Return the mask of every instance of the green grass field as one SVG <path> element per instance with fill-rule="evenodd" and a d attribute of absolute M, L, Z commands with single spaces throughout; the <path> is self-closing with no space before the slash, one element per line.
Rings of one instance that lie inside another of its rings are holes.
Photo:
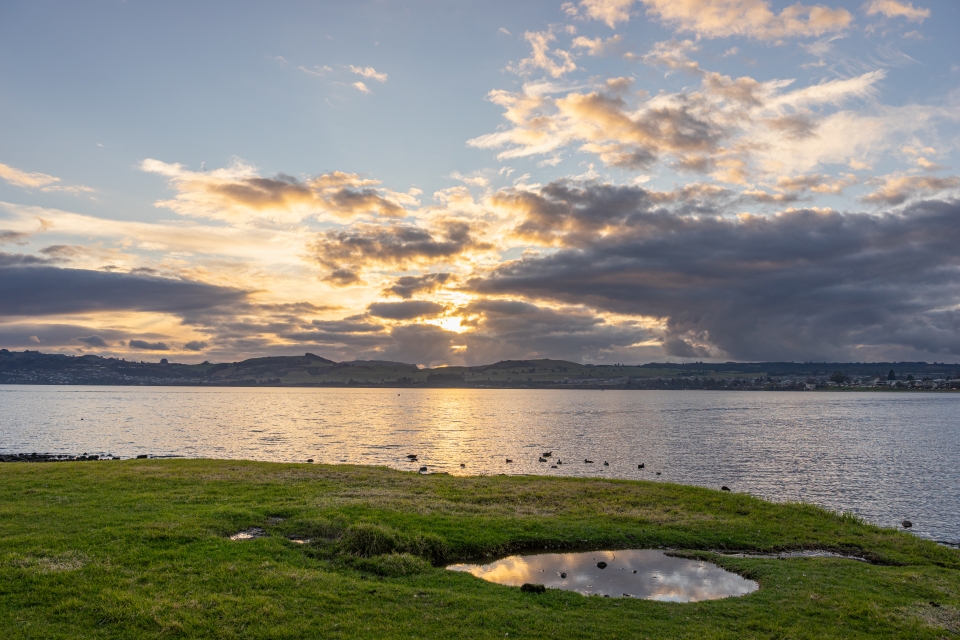
<path fill-rule="evenodd" d="M 960 552 L 893 530 L 883 529 L 807 505 L 771 504 L 748 496 L 662 483 L 516 476 L 482 477 L 425 476 L 375 467 L 304 465 L 202 460 L 131 460 L 48 464 L 0 463 L 0 638 L 127 638 L 150 637 L 256 638 L 766 638 L 862 637 L 951 638 L 960 633 Z M 687 604 L 591 597 L 560 591 L 532 594 L 440 568 L 441 563 L 520 551 L 666 547 L 687 550 L 759 582 L 760 590 L 746 597 Z M 822 547 L 865 556 L 871 563 L 829 558 L 748 559 L 717 556 L 709 550 L 779 550 Z M 252 526 L 265 528 L 265 538 L 231 542 L 229 535 Z M 290 541 L 291 535 L 311 538 L 306 546 Z"/>

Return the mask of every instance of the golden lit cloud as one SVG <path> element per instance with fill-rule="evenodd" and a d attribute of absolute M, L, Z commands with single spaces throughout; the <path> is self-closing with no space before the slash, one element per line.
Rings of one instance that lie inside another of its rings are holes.
<path fill-rule="evenodd" d="M 865 202 L 886 205 L 900 205 L 915 196 L 928 196 L 945 190 L 957 188 L 960 184 L 960 178 L 953 176 L 941 178 L 933 176 L 889 175 L 878 180 L 879 186 L 875 191 L 861 198 Z"/>
<path fill-rule="evenodd" d="M 589 56 L 601 56 L 606 55 L 612 51 L 622 40 L 622 36 L 618 34 L 605 39 L 599 37 L 591 39 L 583 36 L 576 37 L 572 42 L 572 47 L 586 49 Z"/>
<path fill-rule="evenodd" d="M 178 192 L 174 199 L 156 202 L 157 206 L 168 208 L 182 215 L 224 220 L 248 220 L 261 219 L 274 222 L 295 222 L 308 217 L 329 216 L 336 218 L 367 216 L 401 217 L 407 214 L 406 206 L 420 204 L 414 196 L 376 187 L 379 181 L 362 178 L 358 175 L 339 172 L 320 175 L 303 181 L 282 174 L 274 178 L 261 178 L 255 168 L 238 161 L 226 168 L 203 172 L 190 171 L 180 164 L 171 164 L 148 158 L 141 163 L 141 170 L 166 177 L 171 187 Z"/>
<path fill-rule="evenodd" d="M 12 185 L 27 189 L 38 189 L 44 192 L 63 192 L 77 195 L 81 193 L 91 193 L 93 189 L 80 185 L 60 185 L 61 179 L 47 174 L 36 172 L 28 172 L 0 163 L 0 178 Z"/>
<path fill-rule="evenodd" d="M 682 31 L 695 32 L 698 36 L 714 38 L 734 36 L 743 36 L 766 40 L 781 38 L 818 36 L 843 30 L 849 26 L 854 17 L 847 10 L 840 8 L 834 9 L 820 5 L 807 6 L 797 3 L 786 7 L 778 15 L 771 11 L 769 0 L 641 0 L 646 6 L 649 14 Z"/>
<path fill-rule="evenodd" d="M 510 70 L 522 75 L 527 75 L 539 69 L 545 72 L 553 78 L 558 78 L 569 72 L 576 70 L 576 65 L 571 54 L 567 51 L 559 49 L 550 50 L 550 43 L 555 41 L 556 37 L 551 31 L 539 32 L 526 31 L 523 36 L 531 46 L 531 53 L 530 57 L 522 59 L 516 67 L 511 67 Z"/>
<path fill-rule="evenodd" d="M 377 72 L 373 67 L 359 67 L 352 65 L 348 65 L 349 70 L 353 73 L 362 76 L 362 77 L 378 81 L 382 83 L 387 81 L 388 77 L 386 73 Z"/>
<path fill-rule="evenodd" d="M 582 0 L 581 5 L 586 16 L 592 19 L 604 22 L 610 27 L 614 28 L 618 22 L 627 22 L 630 18 L 629 12 L 635 0 Z"/>
<path fill-rule="evenodd" d="M 821 5 L 805 6 L 798 2 L 785 8 L 779 14 L 773 13 L 768 0 L 639 0 L 647 9 L 648 14 L 681 31 L 695 32 L 697 36 L 713 38 L 742 36 L 765 40 L 792 37 L 811 37 L 841 31 L 851 24 L 853 17 L 847 9 L 826 7 Z M 587 17 L 604 22 L 611 28 L 630 19 L 630 10 L 637 0 L 582 0 L 581 5 Z M 874 5 L 884 5 L 876 10 L 872 5 L 867 11 L 906 11 L 913 16 L 914 9 L 894 0 L 872 0 Z"/>
<path fill-rule="evenodd" d="M 921 22 L 930 16 L 930 10 L 921 8 L 914 7 L 912 2 L 903 2 L 899 0 L 869 0 L 864 6 L 864 10 L 868 16 L 874 16 L 879 14 L 889 18 L 898 17 L 903 17 L 910 21 Z"/>

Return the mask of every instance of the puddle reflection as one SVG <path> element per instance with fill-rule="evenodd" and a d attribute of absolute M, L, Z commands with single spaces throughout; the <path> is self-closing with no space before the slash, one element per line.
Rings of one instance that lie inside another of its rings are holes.
<path fill-rule="evenodd" d="M 546 587 L 575 591 L 585 595 L 597 595 L 613 597 L 632 597 L 664 601 L 689 602 L 745 595 L 758 589 L 759 584 L 707 562 L 671 557 L 658 550 L 620 550 L 577 553 L 542 554 L 526 556 L 511 556 L 485 565 L 469 564 L 449 565 L 448 569 L 466 572 L 485 580 L 511 586 L 520 586 L 526 583 L 542 584 Z M 606 563 L 605 568 L 599 568 L 598 564 Z"/>

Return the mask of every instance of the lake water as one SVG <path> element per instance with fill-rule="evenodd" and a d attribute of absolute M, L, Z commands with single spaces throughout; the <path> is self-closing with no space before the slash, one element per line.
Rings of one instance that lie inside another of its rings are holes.
<path fill-rule="evenodd" d="M 0 452 L 177 456 L 289 461 L 344 462 L 466 474 L 537 474 L 669 481 L 744 492 L 775 501 L 808 501 L 889 527 L 911 519 L 916 534 L 942 541 L 960 543 L 960 394 L 772 392 L 398 389 L 321 389 L 152 387 L 6 386 L 0 386 Z M 538 462 L 541 453 L 552 451 L 549 462 Z"/>

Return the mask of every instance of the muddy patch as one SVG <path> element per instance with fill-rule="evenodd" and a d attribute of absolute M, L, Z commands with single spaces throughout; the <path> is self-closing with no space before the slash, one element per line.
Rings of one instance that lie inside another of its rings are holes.
<path fill-rule="evenodd" d="M 34 555 L 16 558 L 12 562 L 13 565 L 24 569 L 34 569 L 42 573 L 55 573 L 79 570 L 87 564 L 88 560 L 83 554 L 67 552 L 62 554 L 35 556 Z"/>
<path fill-rule="evenodd" d="M 251 527 L 247 529 L 236 533 L 230 536 L 229 539 L 234 541 L 249 540 L 264 537 L 266 534 L 264 529 L 259 527 Z"/>
<path fill-rule="evenodd" d="M 956 636 L 960 636 L 960 609 L 934 601 L 918 604 L 912 611 L 913 615 L 920 618 L 928 626 L 947 631 Z"/>
<path fill-rule="evenodd" d="M 717 555 L 724 557 L 755 559 L 776 559 L 811 558 L 826 558 L 845 559 L 863 562 L 871 562 L 866 558 L 854 555 L 846 554 L 823 550 L 799 550 L 794 551 L 775 553 L 727 553 L 716 551 Z"/>

